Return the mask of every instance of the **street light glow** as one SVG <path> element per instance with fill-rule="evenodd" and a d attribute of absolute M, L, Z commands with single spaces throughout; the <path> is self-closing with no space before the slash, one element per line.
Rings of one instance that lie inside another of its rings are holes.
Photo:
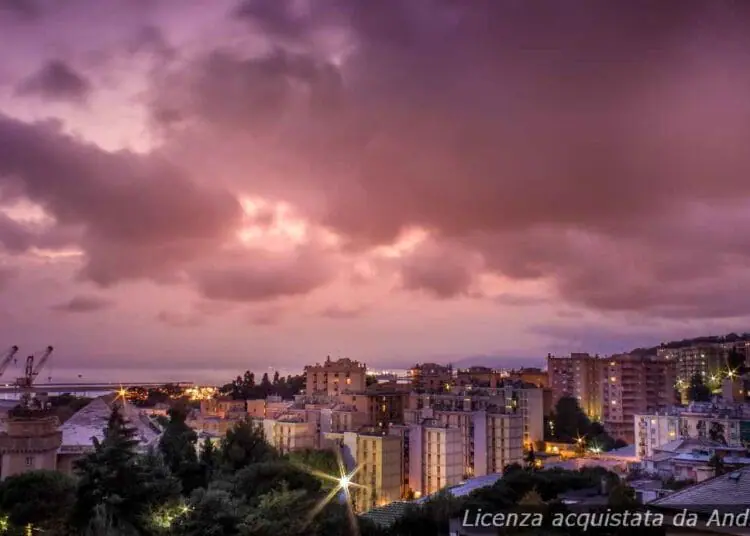
<path fill-rule="evenodd" d="M 339 480 L 339 484 L 340 488 L 344 489 L 348 488 L 350 483 L 350 479 L 349 475 L 342 475 Z"/>

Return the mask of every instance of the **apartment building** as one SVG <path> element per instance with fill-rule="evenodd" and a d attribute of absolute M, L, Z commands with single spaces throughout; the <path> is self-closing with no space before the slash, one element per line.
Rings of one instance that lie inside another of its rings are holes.
<path fill-rule="evenodd" d="M 445 366 L 433 363 L 416 364 L 407 373 L 411 379 L 413 388 L 416 392 L 425 393 L 438 393 L 450 391 L 453 385 L 453 370 L 451 365 Z"/>
<path fill-rule="evenodd" d="M 531 384 L 541 388 L 546 388 L 549 384 L 549 376 L 547 372 L 538 368 L 523 368 L 510 371 L 508 377 L 512 381 L 518 381 Z"/>
<path fill-rule="evenodd" d="M 296 450 L 311 449 L 318 448 L 319 445 L 318 434 L 316 430 L 316 423 L 307 421 L 302 415 L 285 415 L 275 419 L 264 419 L 262 423 L 265 440 L 282 454 L 288 453 Z"/>
<path fill-rule="evenodd" d="M 399 424 L 404 422 L 404 410 L 408 407 L 409 393 L 394 389 L 390 386 L 372 385 L 366 389 L 364 393 L 349 393 L 340 395 L 338 399 L 343 403 L 353 406 L 359 411 L 367 414 L 369 425 L 386 429 L 390 424 Z"/>
<path fill-rule="evenodd" d="M 333 396 L 348 392 L 363 392 L 366 387 L 366 381 L 367 369 L 365 364 L 345 358 L 332 361 L 329 355 L 324 363 L 305 367 L 306 381 L 306 395 L 312 395 L 322 393 Z"/>
<path fill-rule="evenodd" d="M 721 443 L 725 442 L 728 447 L 742 447 L 750 442 L 750 405 L 712 402 L 694 402 L 685 407 L 674 407 L 658 412 L 651 412 L 635 415 L 634 421 L 636 452 L 639 457 L 652 457 L 655 450 L 674 440 L 691 438 L 717 440 Z"/>
<path fill-rule="evenodd" d="M 245 400 L 236 400 L 229 398 L 201 399 L 200 406 L 200 412 L 202 416 L 210 417 L 229 418 L 239 418 L 244 417 L 247 413 L 247 406 Z"/>
<path fill-rule="evenodd" d="M 420 413 L 424 408 L 431 408 L 436 411 L 486 411 L 490 413 L 498 413 L 517 414 L 522 417 L 523 429 L 523 442 L 527 446 L 544 439 L 544 390 L 519 382 L 506 381 L 495 389 L 487 389 L 464 391 L 460 391 L 450 394 L 431 395 L 413 393 L 409 398 L 408 407 L 404 412 L 404 423 L 418 423 L 420 418 L 427 418 Z"/>
<path fill-rule="evenodd" d="M 416 493 L 425 496 L 435 493 L 448 486 L 458 485 L 463 479 L 465 466 L 464 464 L 462 432 L 460 428 L 451 428 L 433 421 L 428 421 L 412 428 L 409 433 L 410 447 L 409 478 L 409 486 Z"/>
<path fill-rule="evenodd" d="M 350 489 L 356 512 L 364 512 L 376 507 L 400 500 L 403 496 L 403 456 L 402 439 L 395 435 L 387 435 L 381 431 L 369 431 L 356 433 L 356 472 L 352 480 L 359 485 Z"/>
<path fill-rule="evenodd" d="M 283 401 L 279 396 L 270 396 L 265 399 L 251 399 L 245 401 L 247 414 L 252 418 L 275 418 L 287 411 L 293 405 L 293 401 Z"/>
<path fill-rule="evenodd" d="M 622 354 L 600 361 L 603 372 L 602 391 L 602 420 L 605 428 L 610 435 L 630 443 L 635 441 L 634 416 L 674 405 L 676 401 L 675 383 L 676 379 L 674 362 L 654 356 L 646 356 L 631 354 Z"/>
<path fill-rule="evenodd" d="M 456 373 L 455 385 L 459 387 L 471 386 L 480 387 L 489 387 L 496 381 L 497 373 L 492 368 L 481 366 L 476 366 L 465 369 L 458 369 Z"/>
<path fill-rule="evenodd" d="M 722 372 L 726 372 L 726 359 L 729 349 L 722 344 L 702 344 L 678 349 L 676 352 L 676 374 L 681 383 L 687 386 L 694 375 L 698 374 L 704 378 L 704 382 L 709 383 L 711 378 L 717 378 L 721 377 Z"/>
<path fill-rule="evenodd" d="M 555 357 L 548 353 L 547 364 L 548 384 L 552 391 L 552 403 L 554 406 L 561 397 L 572 397 L 577 399 L 581 408 L 591 420 L 599 420 L 602 416 L 602 360 L 597 356 L 592 356 L 587 353 L 573 353 L 566 357 Z"/>

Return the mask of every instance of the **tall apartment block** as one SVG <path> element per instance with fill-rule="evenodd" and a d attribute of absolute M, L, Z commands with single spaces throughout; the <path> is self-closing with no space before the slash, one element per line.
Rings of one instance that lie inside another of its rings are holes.
<path fill-rule="evenodd" d="M 408 409 L 404 411 L 404 419 L 406 423 L 416 423 L 421 418 L 427 418 L 420 411 L 426 408 L 430 408 L 434 411 L 457 411 L 461 412 L 484 411 L 491 413 L 502 413 L 519 415 L 522 419 L 522 428 L 523 442 L 527 447 L 535 442 L 543 440 L 544 412 L 544 394 L 542 389 L 515 382 L 506 382 L 501 386 L 494 389 L 475 390 L 439 395 L 414 394 L 410 395 Z"/>
<path fill-rule="evenodd" d="M 332 361 L 329 356 L 324 363 L 305 367 L 306 381 L 306 394 L 311 395 L 322 393 L 331 396 L 336 396 L 345 392 L 363 392 L 366 387 L 366 376 L 367 370 L 365 364 L 345 358 Z"/>
<path fill-rule="evenodd" d="M 589 418 L 593 420 L 599 420 L 602 416 L 602 360 L 597 356 L 592 356 L 587 353 L 573 353 L 568 357 L 556 357 L 548 354 L 547 361 L 548 384 L 552 391 L 552 405 L 556 404 L 559 399 L 566 396 L 576 398 L 580 406 Z"/>
<path fill-rule="evenodd" d="M 409 475 L 409 487 L 417 494 L 426 496 L 437 492 L 445 487 L 459 484 L 463 480 L 464 474 L 462 431 L 458 428 L 453 428 L 430 420 L 422 424 L 412 427 L 409 433 L 410 446 Z"/>
<path fill-rule="evenodd" d="M 388 386 L 373 385 L 368 387 L 364 392 L 342 394 L 338 398 L 341 402 L 353 406 L 359 411 L 368 414 L 369 425 L 387 429 L 390 424 L 398 424 L 403 423 L 403 415 L 408 403 L 409 393 L 393 389 Z"/>
<path fill-rule="evenodd" d="M 494 397 L 500 400 L 500 405 L 492 402 L 489 397 L 473 398 L 441 395 L 420 409 L 413 409 L 405 411 L 405 419 L 411 426 L 418 426 L 425 423 L 450 430 L 449 434 L 457 435 L 461 445 L 458 469 L 461 477 L 466 478 L 500 472 L 506 465 L 523 461 L 524 418 L 520 413 L 507 411 L 504 397 Z M 410 464 L 419 463 L 420 450 L 410 441 Z M 410 483 L 411 489 L 419 492 L 419 488 Z"/>
<path fill-rule="evenodd" d="M 674 361 L 652 356 L 644 356 L 632 354 L 622 354 L 600 361 L 604 375 L 602 383 L 602 420 L 608 434 L 632 444 L 635 440 L 634 416 L 674 405 L 676 401 L 675 383 L 676 379 L 675 365 Z"/>
<path fill-rule="evenodd" d="M 360 486 L 349 488 L 356 512 L 363 512 L 404 498 L 406 477 L 405 473 L 403 436 L 387 433 L 379 430 L 371 429 L 357 432 L 329 433 L 326 438 L 336 448 L 340 449 L 347 471 L 356 471 L 352 481 Z"/>
<path fill-rule="evenodd" d="M 357 434 L 356 443 L 356 461 L 358 469 L 354 477 L 354 481 L 362 486 L 352 489 L 355 508 L 360 513 L 401 499 L 403 488 L 403 451 L 401 438 L 393 435 L 386 435 L 382 432 L 362 432 Z"/>
<path fill-rule="evenodd" d="M 425 363 L 416 365 L 409 370 L 408 374 L 412 381 L 412 387 L 416 392 L 439 393 L 449 391 L 453 385 L 453 370 L 450 365 L 444 366 L 433 363 Z"/>

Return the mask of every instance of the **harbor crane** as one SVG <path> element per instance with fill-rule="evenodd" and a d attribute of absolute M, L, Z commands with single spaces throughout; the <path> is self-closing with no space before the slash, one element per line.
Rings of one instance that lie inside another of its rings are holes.
<path fill-rule="evenodd" d="M 22 395 L 22 406 L 29 407 L 31 400 L 31 388 L 35 380 L 49 359 L 54 349 L 52 346 L 48 346 L 37 361 L 35 355 L 31 355 L 27 357 L 24 377 L 17 379 L 17 385 L 24 391 Z"/>
<path fill-rule="evenodd" d="M 14 345 L 8 350 L 6 352 L 3 356 L 0 362 L 0 376 L 1 378 L 7 368 L 14 359 L 16 355 L 19 350 L 19 347 Z"/>

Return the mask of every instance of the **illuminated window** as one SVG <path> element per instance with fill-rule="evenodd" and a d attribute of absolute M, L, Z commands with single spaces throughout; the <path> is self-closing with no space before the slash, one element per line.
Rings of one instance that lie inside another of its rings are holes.
<path fill-rule="evenodd" d="M 612 405 L 616 405 L 617 403 L 617 401 L 616 400 L 612 400 L 611 403 Z"/>
<path fill-rule="evenodd" d="M 610 379 L 611 382 L 616 382 L 617 378 L 614 376 L 613 375 Z"/>

